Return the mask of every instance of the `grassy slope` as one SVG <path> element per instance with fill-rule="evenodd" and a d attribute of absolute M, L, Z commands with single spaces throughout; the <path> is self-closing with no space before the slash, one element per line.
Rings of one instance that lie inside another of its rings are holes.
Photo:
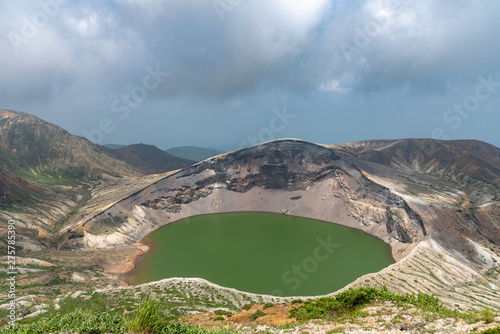
<path fill-rule="evenodd" d="M 163 300 L 148 296 L 129 303 L 130 312 L 120 312 L 123 308 L 115 307 L 109 311 L 103 311 L 91 305 L 100 305 L 109 301 L 105 299 L 100 300 L 93 296 L 93 303 L 86 302 L 78 304 L 79 310 L 69 312 L 65 309 L 61 309 L 57 314 L 50 315 L 29 324 L 15 328 L 6 328 L 0 333 L 4 334 L 25 333 L 43 333 L 63 331 L 86 333 L 125 333 L 129 332 L 140 333 L 228 333 L 232 331 L 221 330 L 208 330 L 197 326 L 179 323 L 171 316 L 164 315 L 168 308 L 172 314 L 172 305 L 165 304 Z M 351 289 L 338 294 L 334 297 L 327 297 L 308 301 L 304 303 L 298 300 L 298 306 L 290 308 L 290 317 L 296 318 L 298 322 L 291 326 L 296 326 L 312 319 L 320 319 L 326 321 L 351 321 L 360 322 L 360 318 L 369 317 L 368 313 L 363 311 L 364 308 L 386 302 L 392 302 L 406 309 L 413 309 L 414 314 L 425 317 L 426 321 L 430 322 L 446 318 L 455 318 L 462 319 L 471 324 L 482 322 L 483 326 L 495 323 L 495 314 L 489 310 L 465 313 L 448 309 L 434 296 L 420 293 L 416 294 L 394 294 L 384 288 L 369 288 Z M 266 313 L 262 311 L 257 311 L 249 318 L 250 323 Z M 215 317 L 215 321 L 227 318 L 228 312 L 214 312 L 225 316 Z M 268 303 L 264 306 L 263 311 L 272 306 Z"/>

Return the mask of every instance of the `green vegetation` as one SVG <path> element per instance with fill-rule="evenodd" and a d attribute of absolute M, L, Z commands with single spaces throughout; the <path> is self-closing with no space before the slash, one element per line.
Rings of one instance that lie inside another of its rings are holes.
<path fill-rule="evenodd" d="M 500 334 L 500 327 L 496 327 L 496 328 L 489 329 L 482 332 L 479 334 Z"/>
<path fill-rule="evenodd" d="M 242 310 L 248 310 L 255 304 L 253 303 L 249 303 L 251 304 L 247 304 L 242 307 Z"/>
<path fill-rule="evenodd" d="M 225 330 L 207 330 L 201 327 L 192 325 L 171 322 L 167 320 L 163 314 L 164 306 L 161 301 L 148 297 L 143 299 L 135 311 L 128 315 L 112 315 L 108 313 L 100 314 L 80 310 L 64 315 L 54 315 L 37 322 L 27 325 L 22 326 L 8 327 L 0 331 L 0 334 L 40 334 L 64 332 L 77 332 L 80 334 L 97 334 L 112 333 L 116 334 L 135 333 L 140 334 L 144 333 L 195 334 L 224 334 L 232 332 Z"/>
<path fill-rule="evenodd" d="M 266 313 L 261 310 L 257 310 L 257 311 L 249 316 L 249 320 L 252 321 L 253 321 L 260 317 L 267 315 Z"/>
<path fill-rule="evenodd" d="M 342 327 L 340 327 L 338 328 L 330 331 L 326 334 L 339 333 L 344 333 L 345 331 L 346 330 Z"/>
<path fill-rule="evenodd" d="M 481 312 L 480 313 L 482 317 L 482 320 L 487 324 L 491 323 L 493 322 L 496 315 L 491 309 L 485 309 Z"/>
<path fill-rule="evenodd" d="M 67 331 L 72 332 L 77 332 L 81 334 L 93 333 L 97 334 L 104 333 L 124 333 L 125 330 L 123 318 L 117 315 L 103 314 L 98 314 L 82 311 L 76 311 L 72 313 L 64 315 L 55 315 L 29 325 L 23 326 L 8 327 L 0 332 L 2 334 L 42 334 Z"/>
<path fill-rule="evenodd" d="M 164 295 L 160 298 L 145 297 L 138 303 L 131 299 L 122 300 L 119 304 L 109 305 L 112 301 L 112 297 L 94 293 L 92 298 L 83 302 L 77 300 L 71 309 L 66 304 L 56 313 L 51 312 L 35 319 L 31 318 L 29 324 L 20 324 L 16 327 L 0 329 L 0 334 L 55 333 L 67 332 L 84 334 L 117 333 L 143 333 L 226 334 L 235 332 L 224 330 L 208 330 L 201 327 L 177 322 L 178 316 L 184 311 L 177 309 L 180 305 L 164 302 Z M 303 302 L 290 310 L 290 316 L 298 319 L 299 323 L 313 319 L 321 319 L 329 321 L 355 321 L 355 317 L 365 317 L 369 314 L 361 309 L 379 302 L 390 301 L 406 309 L 417 309 L 415 312 L 431 321 L 441 318 L 456 318 L 463 319 L 470 324 L 482 321 L 489 323 L 493 322 L 496 315 L 493 311 L 486 309 L 482 311 L 463 313 L 458 310 L 451 310 L 445 307 L 437 297 L 423 293 L 403 295 L 392 293 L 385 286 L 380 288 L 366 287 L 348 290 L 333 297 L 326 297 Z M 213 312 L 218 315 L 211 320 L 221 321 L 232 313 L 220 308 Z M 258 310 L 249 316 L 249 320 L 253 321 L 260 317 L 267 315 L 264 311 Z M 500 328 L 495 328 L 481 333 L 487 334 L 496 333 L 500 334 Z M 392 322 L 397 323 L 403 319 L 402 315 L 396 314 Z M 273 303 L 266 303 L 263 309 L 271 307 Z M 155 291 L 154 295 L 160 296 L 160 291 Z M 246 311 L 254 304 L 247 304 Z M 76 305 L 81 308 L 75 310 Z M 63 310 L 71 312 L 65 314 Z"/>
<path fill-rule="evenodd" d="M 267 303 L 265 304 L 263 309 L 265 310 L 265 309 L 273 307 L 273 303 Z"/>
<path fill-rule="evenodd" d="M 143 299 L 135 311 L 131 315 L 131 316 L 125 319 L 126 328 L 133 332 L 158 332 L 161 328 L 163 324 L 163 314 L 162 301 L 148 297 Z"/>
<path fill-rule="evenodd" d="M 224 315 L 231 316 L 232 314 L 232 312 L 228 311 L 221 310 L 219 309 L 220 310 L 215 310 L 214 314 L 219 315 Z"/>
<path fill-rule="evenodd" d="M 479 312 L 475 312 L 463 313 L 457 310 L 451 310 L 444 306 L 442 302 L 436 296 L 422 293 L 401 295 L 389 292 L 387 288 L 384 286 L 380 288 L 365 287 L 354 289 L 350 289 L 339 294 L 334 297 L 325 297 L 308 301 L 301 305 L 290 310 L 290 316 L 302 321 L 314 319 L 337 320 L 352 316 L 357 316 L 361 308 L 375 302 L 391 301 L 403 306 L 412 306 L 417 308 L 426 313 L 432 313 L 442 317 L 447 317 L 462 318 L 467 320 L 472 323 L 482 320 L 490 324 L 494 319 L 495 315 L 490 309 Z"/>

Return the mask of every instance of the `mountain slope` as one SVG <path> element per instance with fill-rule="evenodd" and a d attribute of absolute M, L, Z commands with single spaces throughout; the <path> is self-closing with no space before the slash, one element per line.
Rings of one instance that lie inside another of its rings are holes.
<path fill-rule="evenodd" d="M 468 237 L 478 242 L 483 238 L 497 245 L 500 239 L 500 149 L 483 142 L 470 140 L 452 141 L 441 141 L 428 139 L 408 140 L 382 141 L 367 141 L 329 146 L 346 159 L 350 159 L 353 163 L 364 171 L 369 178 L 395 192 L 425 211 L 432 205 L 438 205 L 442 209 L 435 213 L 441 219 L 441 224 L 436 224 L 433 228 L 440 231 L 439 235 L 443 244 L 448 244 L 455 240 L 454 247 L 459 248 L 458 240 Z M 422 206 L 422 200 L 428 204 Z"/>
<path fill-rule="evenodd" d="M 13 202 L 22 202 L 26 197 L 40 195 L 43 190 L 39 188 L 30 184 L 24 180 L 12 174 L 0 169 L 0 208 L 8 206 Z"/>
<path fill-rule="evenodd" d="M 432 230 L 433 236 L 450 248 L 456 248 L 467 257 L 467 250 L 460 246 L 466 237 L 479 242 L 482 237 L 493 243 L 499 243 L 499 230 L 496 218 L 492 220 L 483 217 L 495 217 L 497 204 L 495 188 L 500 174 L 496 157 L 499 151 L 489 145 L 478 142 L 474 144 L 488 153 L 483 159 L 467 155 L 465 148 L 447 142 L 418 140 L 364 142 L 344 145 L 323 146 L 296 140 L 280 140 L 222 155 L 198 164 L 160 182 L 146 194 L 139 195 L 150 200 L 140 202 L 143 208 L 168 210 L 171 216 L 181 218 L 190 214 L 189 206 L 206 198 L 208 202 L 198 212 L 213 212 L 209 199 L 211 194 L 225 192 L 231 199 L 217 205 L 218 210 L 267 210 L 268 204 L 250 199 L 235 200 L 242 194 L 247 194 L 255 188 L 283 190 L 290 193 L 299 192 L 310 193 L 312 188 L 329 183 L 335 184 L 334 190 L 321 189 L 322 197 L 331 198 L 331 207 L 324 213 L 314 213 L 325 205 L 311 200 L 297 200 L 298 208 L 286 209 L 289 213 L 327 220 L 346 220 L 342 224 L 363 229 L 391 243 L 415 243 Z M 435 217 L 424 225 L 422 217 L 428 215 L 430 203 L 438 204 L 441 209 L 434 212 Z M 348 215 L 342 217 L 331 211 L 342 204 Z M 140 232 L 136 231 L 127 237 L 139 238 Z M 411 249 L 405 246 L 402 255 Z M 270 203 L 276 203 L 275 199 L 269 199 Z M 289 204 L 281 203 L 283 209 Z"/>
<path fill-rule="evenodd" d="M 17 174 L 24 172 L 33 175 L 37 173 L 45 173 L 60 178 L 84 176 L 99 176 L 105 174 L 117 176 L 137 176 L 142 175 L 139 171 L 129 165 L 111 157 L 112 151 L 104 147 L 94 144 L 83 138 L 72 135 L 65 130 L 53 124 L 44 121 L 34 116 L 19 112 L 0 110 L 0 167 Z"/>
<path fill-rule="evenodd" d="M 145 174 L 161 173 L 179 169 L 185 168 L 191 165 L 195 162 L 173 156 L 161 150 L 153 145 L 139 144 L 135 144 L 114 150 L 116 154 L 117 158 L 135 167 Z"/>
<path fill-rule="evenodd" d="M 112 144 L 104 144 L 103 146 L 108 148 L 111 149 L 119 149 L 127 146 L 128 145 Z"/>
<path fill-rule="evenodd" d="M 294 201 L 296 209 L 287 209 L 290 214 L 304 215 L 331 221 L 345 219 L 344 224 L 364 229 L 388 242 L 413 243 L 424 238 L 428 229 L 450 247 L 457 247 L 464 237 L 471 238 L 478 243 L 482 237 L 495 244 L 500 243 L 498 218 L 491 220 L 483 218 L 496 214 L 500 192 L 500 161 L 497 148 L 482 142 L 448 142 L 429 140 L 377 141 L 325 146 L 292 139 L 274 141 L 221 155 L 188 168 L 157 183 L 145 193 L 134 195 L 133 203 L 140 203 L 142 209 L 165 210 L 177 218 L 191 214 L 188 208 L 196 203 L 207 202 L 198 210 L 212 212 L 210 198 L 220 198 L 222 191 L 232 198 L 226 202 L 216 202 L 218 210 L 264 209 L 271 204 L 237 198 L 252 191 L 256 188 L 306 194 L 318 187 L 325 199 L 320 202 L 302 199 Z M 347 215 L 342 217 L 330 210 L 341 205 L 346 205 Z M 315 213 L 317 211 L 329 197 L 332 205 L 326 213 Z M 424 224 L 422 217 L 428 217 L 431 204 L 439 206 L 433 217 Z M 140 231 L 136 231 L 126 237 L 139 238 Z M 286 208 L 289 204 L 280 202 L 281 208 Z"/>
<path fill-rule="evenodd" d="M 217 150 L 192 146 L 181 146 L 179 147 L 174 147 L 164 151 L 174 156 L 175 156 L 197 162 L 199 162 L 218 155 L 225 152 Z"/>
<path fill-rule="evenodd" d="M 466 177 L 486 182 L 496 183 L 500 182 L 500 150 L 492 145 L 475 140 L 443 141 L 428 139 L 381 141 L 364 141 L 332 146 L 344 150 L 349 154 L 354 154 L 361 161 L 399 168 L 411 168 L 429 173 L 447 172 L 453 174 L 455 178 Z"/>
<path fill-rule="evenodd" d="M 0 229 L 5 228 L 8 220 L 14 220 L 26 228 L 17 231 L 18 238 L 22 238 L 25 249 L 36 250 L 49 246 L 66 226 L 76 217 L 86 216 L 84 210 L 91 200 L 104 196 L 97 202 L 104 203 L 102 198 L 113 198 L 135 190 L 137 185 L 144 186 L 154 181 L 154 178 L 138 179 L 144 175 L 139 169 L 118 159 L 114 151 L 92 143 L 83 138 L 72 135 L 63 129 L 29 114 L 12 111 L 0 110 Z M 122 184 L 124 188 L 121 192 L 111 196 L 106 195 L 111 189 L 120 188 Z M 0 248 L 6 247 L 5 243 L 0 243 Z"/>

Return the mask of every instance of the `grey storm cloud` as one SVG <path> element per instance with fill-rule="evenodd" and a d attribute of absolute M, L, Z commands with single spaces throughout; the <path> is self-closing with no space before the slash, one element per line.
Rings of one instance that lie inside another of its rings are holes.
<path fill-rule="evenodd" d="M 406 82 L 432 87 L 445 84 L 446 79 L 494 69 L 500 52 L 498 40 L 500 3 L 495 1 L 416 1 L 412 2 L 373 0 L 349 6 L 341 1 L 314 0 L 290 1 L 283 0 L 265 1 L 185 1 L 130 0 L 78 2 L 58 0 L 47 0 L 38 2 L 2 2 L 2 59 L 0 74 L 10 82 L 1 88 L 12 98 L 23 98 L 23 94 L 34 94 L 33 99 L 45 97 L 75 85 L 83 89 L 114 89 L 121 86 L 133 85 L 144 77 L 144 67 L 159 65 L 171 74 L 171 79 L 156 94 L 168 97 L 187 94 L 221 97 L 251 93 L 265 83 L 304 92 L 319 89 L 341 92 L 353 88 L 372 90 Z"/>
<path fill-rule="evenodd" d="M 58 0 L 47 0 L 20 7 L 14 3 L 3 3 L 2 34 L 6 38 L 2 41 L 3 63 L 0 72 L 3 77 L 18 78 L 9 85 L 12 96 L 17 96 L 16 92 L 39 91 L 36 87 L 26 88 L 25 83 L 30 76 L 33 84 L 43 87 L 42 91 L 49 97 L 50 90 L 58 90 L 57 86 L 82 85 L 87 87 L 96 81 L 100 89 L 133 84 L 143 76 L 145 67 L 158 65 L 171 73 L 173 81 L 163 86 L 163 90 L 156 92 L 168 96 L 188 93 L 206 95 L 227 95 L 234 91 L 242 91 L 253 88 L 261 82 L 287 71 L 279 68 L 289 66 L 307 42 L 308 32 L 321 22 L 322 13 L 328 6 L 327 0 L 299 1 L 291 6 L 284 1 L 263 1 L 243 2 L 225 13 L 222 21 L 214 2 L 204 1 L 117 1 L 104 4 L 100 2 L 81 3 Z M 51 76 L 52 87 L 44 81 Z"/>
<path fill-rule="evenodd" d="M 498 71 L 497 61 L 500 51 L 498 40 L 500 28 L 496 13 L 500 10 L 500 3 L 492 1 L 483 2 L 477 1 L 369 1 L 355 15 L 342 23 L 349 29 L 340 42 L 333 32 L 340 22 L 332 22 L 332 33 L 325 38 L 334 38 L 333 44 L 338 46 L 346 61 L 343 68 L 335 69 L 348 74 L 353 86 L 362 90 L 374 90 L 407 84 L 415 88 L 440 91 L 450 80 L 461 79 L 468 81 L 479 73 Z"/>
<path fill-rule="evenodd" d="M 290 101 L 293 96 L 304 99 L 304 109 L 317 108 L 326 115 L 341 112 L 330 106 L 332 101 L 348 111 L 359 101 L 359 96 L 390 96 L 394 90 L 402 90 L 421 98 L 422 105 L 432 100 L 447 101 L 464 98 L 456 95 L 475 84 L 479 75 L 499 77 L 500 38 L 500 2 L 472 0 L 413 1 L 383 0 L 350 1 L 345 0 L 96 0 L 81 2 L 69 0 L 43 0 L 9 1 L 0 1 L 0 97 L 4 107 L 20 108 L 53 119 L 65 119 L 65 124 L 79 132 L 80 123 L 98 122 L 103 114 L 109 115 L 113 101 L 142 84 L 149 68 L 168 72 L 168 77 L 155 89 L 148 92 L 148 101 L 141 106 L 155 115 L 163 110 L 173 112 L 181 119 L 195 110 L 216 112 L 239 110 L 264 114 L 258 110 L 272 110 L 278 101 Z M 436 120 L 440 121 L 443 107 L 436 107 Z M 124 123 L 123 131 L 131 126 Z M 378 112 L 383 115 L 384 104 Z M 365 107 L 372 108 L 367 101 Z"/>

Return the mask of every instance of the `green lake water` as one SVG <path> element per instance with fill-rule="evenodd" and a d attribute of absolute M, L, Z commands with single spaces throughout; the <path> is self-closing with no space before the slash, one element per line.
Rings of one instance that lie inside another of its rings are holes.
<path fill-rule="evenodd" d="M 161 228 L 145 238 L 144 242 L 153 245 L 153 249 L 138 260 L 136 269 L 125 278 L 133 285 L 173 277 L 199 277 L 220 285 L 248 292 L 286 296 L 308 296 L 325 294 L 338 290 L 364 274 L 376 272 L 393 263 L 389 246 L 380 240 L 361 231 L 334 224 L 315 220 L 268 213 L 238 212 L 197 216 L 182 220 Z"/>

